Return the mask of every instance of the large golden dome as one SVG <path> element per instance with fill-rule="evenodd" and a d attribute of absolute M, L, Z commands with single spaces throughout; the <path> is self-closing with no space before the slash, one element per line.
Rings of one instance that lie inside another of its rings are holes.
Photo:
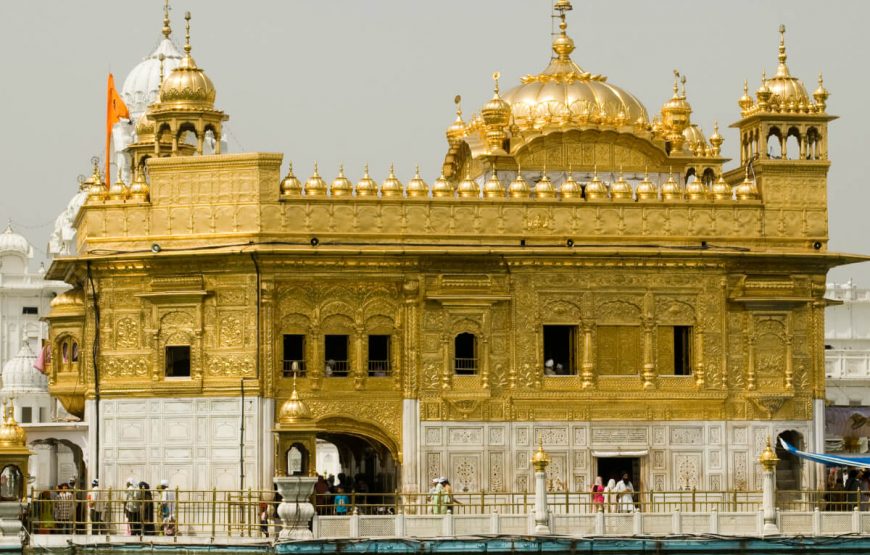
<path fill-rule="evenodd" d="M 621 88 L 608 82 L 605 76 L 586 72 L 573 62 L 570 56 L 574 49 L 574 42 L 566 33 L 566 25 L 563 14 L 559 35 L 554 39 L 552 47 L 555 55 L 545 70 L 536 75 L 528 75 L 522 78 L 522 83 L 504 93 L 502 99 L 510 104 L 514 122 L 520 129 L 541 129 L 552 126 L 579 125 L 619 127 L 628 126 L 646 128 L 649 123 L 648 111 L 635 96 Z"/>
<path fill-rule="evenodd" d="M 801 108 L 805 110 L 812 103 L 803 82 L 790 75 L 786 62 L 787 57 L 784 39 L 785 27 L 780 25 L 780 39 L 777 71 L 773 78 L 768 79 L 766 83 L 771 93 L 769 103 L 784 108 L 796 109 Z"/>
<path fill-rule="evenodd" d="M 204 108 L 209 109 L 213 108 L 216 96 L 216 90 L 210 78 L 198 67 L 190 54 L 191 48 L 189 38 L 189 28 L 190 12 L 184 14 L 187 21 L 187 32 L 184 57 L 179 66 L 174 69 L 164 81 L 160 88 L 159 100 L 162 105 L 173 105 L 194 108 Z"/>

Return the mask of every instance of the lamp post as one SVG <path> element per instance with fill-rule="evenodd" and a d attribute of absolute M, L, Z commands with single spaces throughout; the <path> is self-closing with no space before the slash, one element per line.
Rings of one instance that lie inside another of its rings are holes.
<path fill-rule="evenodd" d="M 766 446 L 760 455 L 758 461 L 763 470 L 762 475 L 762 496 L 763 518 L 764 522 L 762 535 L 780 534 L 778 529 L 776 519 L 775 496 L 775 472 L 776 466 L 779 460 L 771 444 L 770 436 L 768 436 Z"/>
<path fill-rule="evenodd" d="M 550 534 L 547 502 L 546 495 L 546 469 L 550 462 L 551 458 L 543 449 L 543 436 L 539 440 L 539 448 L 534 453 L 531 459 L 535 472 L 535 534 Z"/>

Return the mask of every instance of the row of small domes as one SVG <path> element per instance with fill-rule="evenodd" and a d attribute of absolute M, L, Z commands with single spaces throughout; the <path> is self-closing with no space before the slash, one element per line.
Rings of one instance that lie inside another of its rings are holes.
<path fill-rule="evenodd" d="M 321 175 L 315 162 L 314 172 L 303 185 L 293 172 L 291 163 L 286 177 L 281 181 L 280 188 L 283 197 L 321 197 L 329 195 L 336 197 L 346 196 L 371 197 L 415 197 L 422 198 L 430 196 L 440 198 L 457 196 L 463 198 L 500 198 L 504 197 L 550 199 L 554 198 L 600 200 L 638 200 L 643 201 L 688 199 L 693 200 L 732 200 L 735 196 L 739 200 L 753 200 L 759 197 L 754 183 L 748 177 L 734 190 L 720 175 L 718 180 L 709 187 L 697 179 L 689 181 L 683 189 L 672 175 L 659 187 L 646 176 L 634 187 L 621 175 L 612 183 L 603 182 L 596 173 L 588 183 L 580 184 L 570 172 L 558 190 L 544 171 L 536 183 L 530 186 L 520 172 L 506 188 L 496 172 L 492 171 L 482 187 L 467 173 L 455 188 L 442 173 L 431 188 L 420 175 L 418 167 L 414 176 L 405 188 L 391 166 L 389 175 L 380 186 L 370 176 L 366 165 L 362 179 L 355 185 L 346 177 L 342 165 L 338 175 L 329 187 Z"/>

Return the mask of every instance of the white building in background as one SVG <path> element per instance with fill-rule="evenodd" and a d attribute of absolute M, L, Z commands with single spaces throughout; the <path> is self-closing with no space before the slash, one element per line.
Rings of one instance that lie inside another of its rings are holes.
<path fill-rule="evenodd" d="M 826 297 L 838 303 L 826 308 L 825 321 L 827 407 L 826 412 L 826 442 L 829 451 L 851 451 L 866 452 L 868 448 L 867 439 L 870 434 L 870 289 L 857 288 L 851 280 L 844 284 L 828 284 Z"/>
<path fill-rule="evenodd" d="M 35 454 L 30 466 L 35 479 L 30 485 L 40 489 L 56 486 L 58 482 L 85 476 L 81 470 L 84 463 L 86 425 L 73 418 L 49 395 L 46 376 L 33 367 L 47 334 L 47 326 L 41 319 L 48 312 L 51 299 L 69 288 L 65 283 L 45 280 L 43 267 L 32 273 L 29 266 L 34 250 L 25 237 L 16 233 L 9 224 L 0 236 L 0 366 L 2 373 L 1 397 L 14 402 L 16 420 L 27 430 L 28 444 Z"/>

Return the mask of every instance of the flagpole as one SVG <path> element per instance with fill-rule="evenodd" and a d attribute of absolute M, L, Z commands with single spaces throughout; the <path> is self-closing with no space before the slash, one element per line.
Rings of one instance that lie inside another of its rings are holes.
<path fill-rule="evenodd" d="M 105 166 L 105 182 L 107 187 L 109 187 L 111 183 L 110 176 L 110 147 L 112 119 L 112 95 L 113 77 L 110 71 L 108 78 L 107 85 L 107 101 L 106 124 Z"/>

